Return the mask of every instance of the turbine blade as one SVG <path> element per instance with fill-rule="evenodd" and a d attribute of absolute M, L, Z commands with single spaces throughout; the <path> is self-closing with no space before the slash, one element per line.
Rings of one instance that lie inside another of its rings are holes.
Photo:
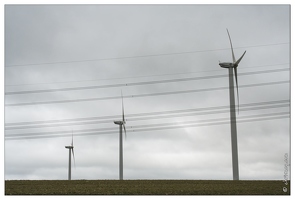
<path fill-rule="evenodd" d="M 127 138 L 126 129 L 124 123 L 123 125 L 125 136 L 125 141 Z"/>
<path fill-rule="evenodd" d="M 75 166 L 75 161 L 74 150 L 75 149 L 71 148 L 72 149 L 72 153 L 74 162 L 74 168 Z"/>
<path fill-rule="evenodd" d="M 73 129 L 72 132 L 72 139 L 71 146 L 73 146 Z"/>
<path fill-rule="evenodd" d="M 235 78 L 236 82 L 237 93 L 238 105 L 238 114 L 239 112 L 239 99 L 238 86 L 237 73 L 237 67 L 234 67 Z"/>
<path fill-rule="evenodd" d="M 236 62 L 233 49 L 230 35 L 228 30 L 227 28 L 227 32 L 229 37 L 231 47 L 232 55 L 233 63 L 237 63 Z"/>
<path fill-rule="evenodd" d="M 122 90 L 121 90 L 122 104 L 122 118 L 123 124 L 125 124 L 125 120 L 124 111 L 124 106 L 123 99 Z"/>
<path fill-rule="evenodd" d="M 246 50 L 241 57 L 233 64 L 237 67 L 239 63 L 242 59 L 244 56 L 246 52 Z"/>

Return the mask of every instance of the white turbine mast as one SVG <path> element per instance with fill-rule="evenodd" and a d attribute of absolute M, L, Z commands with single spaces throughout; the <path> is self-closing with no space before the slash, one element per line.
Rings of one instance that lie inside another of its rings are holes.
<path fill-rule="evenodd" d="M 72 141 L 70 146 L 65 146 L 65 148 L 69 149 L 69 157 L 68 172 L 68 180 L 71 180 L 71 154 L 73 155 L 74 165 L 75 167 L 75 160 L 74 153 L 73 138 L 73 131 L 72 133 Z"/>
<path fill-rule="evenodd" d="M 124 115 L 124 107 L 122 91 L 121 90 L 122 104 L 122 121 L 114 121 L 115 124 L 119 125 L 119 180 L 123 180 L 123 142 L 122 137 L 123 139 L 122 131 L 122 127 L 124 128 L 125 138 L 125 139 L 127 138 L 125 124 L 126 123 Z"/>
<path fill-rule="evenodd" d="M 239 110 L 239 97 L 238 88 L 237 69 L 238 65 L 242 59 L 246 52 L 247 51 L 244 52 L 240 58 L 236 61 L 233 49 L 230 35 L 228 29 L 227 30 L 228 36 L 230 41 L 232 56 L 233 62 L 225 62 L 219 63 L 220 67 L 224 68 L 228 68 L 229 76 L 229 88 L 230 108 L 230 114 L 231 134 L 232 155 L 233 180 L 239 180 L 239 175 L 238 154 L 237 133 L 236 118 L 235 102 L 234 85 L 234 75 L 235 77 L 236 84 L 238 103 L 238 112 Z M 233 75 L 233 71 L 234 69 L 234 73 Z"/>

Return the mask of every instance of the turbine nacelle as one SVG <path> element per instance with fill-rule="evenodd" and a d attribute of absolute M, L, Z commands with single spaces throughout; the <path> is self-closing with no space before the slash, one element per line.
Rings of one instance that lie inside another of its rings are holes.
<path fill-rule="evenodd" d="M 233 62 L 223 62 L 219 63 L 220 67 L 225 68 L 237 68 L 238 66 L 238 65 L 244 56 L 246 52 L 246 50 L 241 57 L 236 61 L 235 62 L 234 53 L 233 56 Z M 232 52 L 233 54 L 233 51 Z"/>
<path fill-rule="evenodd" d="M 235 67 L 233 63 L 227 62 L 221 62 L 223 63 L 219 63 L 220 67 L 225 68 L 231 68 Z"/>
<path fill-rule="evenodd" d="M 124 125 L 126 123 L 122 121 L 114 121 L 115 124 L 120 125 Z"/>

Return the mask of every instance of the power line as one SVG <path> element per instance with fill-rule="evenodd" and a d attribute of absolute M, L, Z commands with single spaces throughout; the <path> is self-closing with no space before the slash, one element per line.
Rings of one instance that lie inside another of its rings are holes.
<path fill-rule="evenodd" d="M 34 135 L 34 136 L 38 135 L 65 134 L 70 134 L 73 132 L 71 131 L 52 131 L 54 132 L 50 132 L 20 133 L 16 133 L 6 134 L 4 135 L 10 137 L 23 136 L 30 136 Z M 175 122 L 168 122 L 170 123 L 152 124 L 143 125 L 131 126 L 126 126 L 126 129 L 135 129 L 150 128 L 168 126 L 175 126 Z M 203 120 L 195 120 L 179 122 L 182 125 L 189 124 L 214 122 L 219 121 L 228 121 L 228 117 L 224 118 L 209 119 Z M 239 120 L 244 119 L 253 118 L 253 117 L 257 118 L 264 117 L 276 116 L 289 114 L 289 112 L 282 112 L 278 113 L 266 114 L 252 115 L 244 116 L 239 118 Z M 82 133 L 89 132 L 93 132 L 112 131 L 116 131 L 117 133 L 117 128 L 100 128 L 98 129 L 85 129 L 77 131 L 75 131 L 76 133 L 79 132 L 79 133 L 84 132 Z"/>
<path fill-rule="evenodd" d="M 182 125 L 175 125 L 175 122 L 170 123 L 152 124 L 129 127 L 132 129 L 147 128 L 153 127 L 151 128 L 156 128 L 168 126 L 183 126 L 196 124 L 203 123 L 209 123 L 219 121 L 224 121 L 229 122 L 229 118 L 227 117 L 223 118 L 211 119 L 201 120 L 195 121 L 197 120 L 178 122 Z M 243 119 L 256 118 L 266 117 L 284 115 L 288 115 L 291 113 L 289 112 L 282 112 L 278 113 L 266 114 L 253 115 L 238 117 L 240 118 L 236 121 L 242 121 Z"/>
<path fill-rule="evenodd" d="M 22 64 L 6 65 L 6 67 L 14 67 L 29 66 L 44 65 L 63 64 L 75 63 L 90 62 L 98 61 L 117 60 L 130 59 L 141 58 L 156 57 L 165 56 L 178 55 L 187 54 L 200 53 L 218 51 L 231 49 L 229 48 L 221 48 L 223 49 L 204 50 L 191 51 L 172 53 L 153 54 L 147 55 L 132 56 L 116 57 L 105 58 L 93 59 L 84 60 L 68 61 L 51 62 L 43 63 L 36 63 Z M 233 49 L 248 48 L 262 47 L 269 46 L 275 46 L 280 45 L 291 44 L 288 42 L 286 43 L 279 43 L 269 44 L 255 45 L 240 47 L 235 48 Z"/>
<path fill-rule="evenodd" d="M 27 94 L 38 93 L 55 92 L 70 91 L 96 89 L 109 88 L 114 87 L 135 86 L 143 85 L 158 84 L 175 82 L 192 81 L 210 79 L 215 78 L 228 77 L 227 73 L 222 75 L 216 75 L 199 77 L 181 78 L 171 79 L 152 81 L 137 82 L 125 83 L 116 84 L 102 85 L 93 86 L 77 87 L 67 88 L 53 89 L 37 90 L 23 91 L 9 92 L 5 92 L 5 95 Z M 249 72 L 239 73 L 239 76 L 246 75 L 262 74 L 267 73 L 272 73 L 285 71 L 289 71 L 289 68 L 283 68 L 281 69 L 277 69 L 261 71 Z"/>
<path fill-rule="evenodd" d="M 220 125 L 227 124 L 230 122 L 228 121 L 224 122 L 213 122 L 201 124 L 183 125 L 174 126 L 166 127 L 156 127 L 152 128 L 140 129 L 132 130 L 132 132 L 155 131 L 165 130 L 169 129 L 184 128 L 192 127 L 207 126 Z M 267 120 L 272 120 L 277 119 L 288 118 L 291 116 L 277 116 L 273 117 L 267 117 L 255 119 L 250 119 L 236 121 L 238 122 L 236 123 L 254 122 L 262 121 Z"/>
<path fill-rule="evenodd" d="M 160 116 L 148 117 L 140 117 L 136 118 L 126 119 L 126 122 L 138 121 L 147 120 L 155 120 L 171 118 L 175 118 L 193 116 L 202 115 L 215 114 L 226 113 L 230 111 L 228 110 L 221 110 L 217 111 L 211 111 L 196 113 L 192 113 L 176 114 Z M 112 120 L 104 120 L 100 121 L 91 121 L 81 122 L 69 123 L 59 124 L 41 125 L 25 126 L 5 127 L 5 130 L 9 130 L 35 128 L 46 128 L 53 127 L 70 126 L 74 126 L 85 125 L 94 124 L 111 123 L 114 121 Z M 291 105 L 287 104 L 286 104 L 281 105 L 267 106 L 262 107 L 248 108 L 240 109 L 240 111 L 260 110 L 265 109 L 272 109 L 277 108 L 288 107 Z"/>
<path fill-rule="evenodd" d="M 178 122 L 182 125 L 175 125 L 175 122 L 173 123 L 142 125 L 127 128 L 127 131 L 130 132 L 157 131 L 161 130 L 174 129 L 204 126 L 210 126 L 217 125 L 228 124 L 229 122 L 228 118 L 219 118 L 215 119 L 204 120 L 194 121 L 190 121 Z M 61 137 L 66 137 L 71 135 L 72 131 L 63 131 L 59 132 L 53 132 L 33 133 L 19 134 L 9 135 L 5 135 L 5 140 L 9 140 L 32 139 L 48 138 Z M 286 118 L 290 117 L 289 112 L 282 112 L 280 113 L 265 114 L 257 115 L 253 115 L 241 117 L 236 123 L 254 122 Z M 103 129 L 91 129 L 79 131 L 78 134 L 76 130 L 75 136 L 86 136 L 104 134 L 114 134 L 119 132 L 113 128 L 105 128 Z M 64 135 L 57 135 L 62 134 Z"/>
<path fill-rule="evenodd" d="M 20 136 L 36 135 L 57 134 L 72 133 L 72 131 L 61 131 L 57 132 L 55 131 L 53 132 L 48 132 L 32 133 L 28 133 L 18 134 L 20 133 L 14 134 L 4 134 L 9 137 Z M 133 129 L 146 128 L 148 127 L 151 128 L 166 126 L 174 126 L 175 124 L 175 122 L 170 123 L 152 124 L 144 125 L 130 126 L 125 128 L 129 129 Z M 185 124 L 205 123 L 219 121 L 225 121 L 225 119 L 228 123 L 228 117 L 224 118 L 210 119 L 202 120 L 198 120 L 178 122 L 182 124 L 182 125 Z M 244 116 L 239 118 L 238 120 L 244 119 L 266 117 L 284 115 L 289 114 L 289 112 L 281 112 L 279 113 L 266 114 L 252 115 Z M 112 131 L 116 131 L 117 133 L 117 128 L 101 128 L 99 129 L 86 129 L 78 131 L 79 132 L 91 132 Z"/>
<path fill-rule="evenodd" d="M 21 84 L 8 84 L 10 85 L 5 84 L 5 87 L 10 86 L 19 86 L 38 85 L 48 85 L 53 84 L 68 83 L 87 82 L 99 81 L 112 80 L 132 79 L 141 78 L 153 77 L 166 76 L 178 75 L 193 74 L 205 73 L 207 72 L 222 71 L 219 69 L 217 70 L 208 70 L 198 71 L 194 71 L 183 73 L 177 73 L 161 74 L 151 75 L 126 77 L 109 78 L 99 79 L 84 80 L 72 81 L 63 81 L 57 82 L 43 83 Z M 288 65 L 291 63 L 281 63 L 281 64 L 263 65 L 248 67 L 239 70 L 243 70 L 251 68 L 258 68 L 262 67 L 275 66 Z"/>
<path fill-rule="evenodd" d="M 73 133 L 72 129 L 71 131 L 52 131 L 42 132 L 26 133 L 8 133 L 10 134 L 5 133 L 5 137 L 9 137 L 26 136 L 31 136 L 44 135 L 48 135 L 65 134 L 71 134 Z M 76 133 L 94 132 L 109 131 L 116 131 L 119 129 L 114 127 L 112 128 L 107 128 L 91 129 L 85 129 L 77 131 L 74 132 Z"/>
<path fill-rule="evenodd" d="M 68 103 L 73 103 L 89 101 L 109 100 L 110 99 L 120 99 L 123 97 L 119 96 L 115 96 L 111 97 L 105 97 L 93 98 L 79 99 L 65 100 L 51 101 L 35 102 L 21 103 L 5 104 L 6 107 L 13 106 L 24 106 L 42 104 L 49 104 Z M 181 94 L 199 92 L 203 92 L 217 90 L 221 90 L 228 89 L 228 87 L 218 87 L 216 88 L 197 89 L 193 90 L 175 91 L 171 92 L 153 93 L 148 94 L 130 95 L 125 95 L 124 98 L 134 98 L 152 96 L 172 95 L 177 94 Z M 279 84 L 291 83 L 288 81 L 278 81 L 276 82 L 271 82 L 254 84 L 244 85 L 239 86 L 239 88 L 254 87 L 259 86 L 263 86 Z"/>
<path fill-rule="evenodd" d="M 153 113 L 145 113 L 133 115 L 125 115 L 127 122 L 132 121 L 151 120 L 167 118 L 183 117 L 188 116 L 204 115 L 221 113 L 225 113 L 229 112 L 228 106 L 221 106 L 219 107 L 195 109 L 184 110 L 172 111 L 162 112 L 161 114 Z M 91 124 L 112 123 L 115 118 L 120 116 L 108 116 L 104 117 L 98 117 L 93 121 L 93 117 L 90 121 L 78 122 L 74 122 L 59 124 L 50 124 L 28 125 L 30 124 L 34 124 L 33 122 L 29 123 L 15 123 L 9 126 L 5 125 L 5 130 L 23 129 L 34 128 L 43 128 L 54 127 L 69 126 L 73 126 Z M 244 104 L 240 105 L 240 111 L 260 110 L 265 109 L 271 109 L 275 108 L 290 107 L 289 103 L 287 104 L 269 105 L 272 104 L 277 104 L 277 101 L 273 102 L 267 102 L 263 105 L 262 103 L 258 103 Z M 261 105 L 258 108 L 257 105 Z M 50 123 L 49 121 L 44 123 Z M 101 120 L 96 119 L 98 118 Z"/>
<path fill-rule="evenodd" d="M 47 120 L 39 121 L 27 122 L 5 123 L 5 126 L 9 126 L 26 125 L 34 124 L 53 123 L 60 123 L 77 121 L 94 120 L 98 120 L 113 119 L 123 117 L 120 115 L 115 115 L 111 116 L 104 116 L 96 117 L 98 116 L 93 117 L 79 118 L 64 119 L 58 120 Z M 184 112 L 209 111 L 208 110 L 228 109 L 228 105 L 224 105 L 226 106 L 203 107 L 199 108 L 185 109 L 180 110 L 160 111 L 156 112 L 140 113 L 127 114 L 125 113 L 126 118 L 133 117 L 150 116 L 159 115 L 170 114 L 174 114 Z M 290 100 L 278 100 L 276 101 L 271 101 L 242 104 L 240 106 L 241 108 L 245 107 L 267 105 L 273 104 L 277 104 L 290 103 Z"/>

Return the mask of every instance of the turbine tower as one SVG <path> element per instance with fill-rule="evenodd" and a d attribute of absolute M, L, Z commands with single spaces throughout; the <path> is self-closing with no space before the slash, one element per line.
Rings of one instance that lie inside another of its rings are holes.
<path fill-rule="evenodd" d="M 122 92 L 121 90 L 122 104 L 122 121 L 114 121 L 115 124 L 119 125 L 119 180 L 123 180 L 123 144 L 122 137 L 123 139 L 122 131 L 122 127 L 124 128 L 125 138 L 126 140 L 126 132 L 125 123 L 124 110 L 123 97 Z"/>
<path fill-rule="evenodd" d="M 233 62 L 227 62 L 219 63 L 220 67 L 224 68 L 228 68 L 229 76 L 229 88 L 230 108 L 230 114 L 231 132 L 231 136 L 232 156 L 232 160 L 233 176 L 233 180 L 239 180 L 239 176 L 238 155 L 237 134 L 236 117 L 235 103 L 234 84 L 234 76 L 235 76 L 236 85 L 238 102 L 238 112 L 239 110 L 239 96 L 238 89 L 237 70 L 238 64 L 239 64 L 246 52 L 246 50 L 243 54 L 236 62 L 235 58 L 234 53 L 230 36 L 228 29 L 227 31 L 230 42 Z M 234 70 L 234 74 L 233 73 Z"/>
<path fill-rule="evenodd" d="M 73 142 L 73 133 L 72 135 L 72 141 L 71 146 L 65 146 L 65 148 L 69 149 L 69 157 L 68 172 L 68 180 L 71 180 L 71 153 L 72 153 L 74 161 L 74 166 L 75 164 L 74 150 L 72 149 L 74 149 Z"/>

